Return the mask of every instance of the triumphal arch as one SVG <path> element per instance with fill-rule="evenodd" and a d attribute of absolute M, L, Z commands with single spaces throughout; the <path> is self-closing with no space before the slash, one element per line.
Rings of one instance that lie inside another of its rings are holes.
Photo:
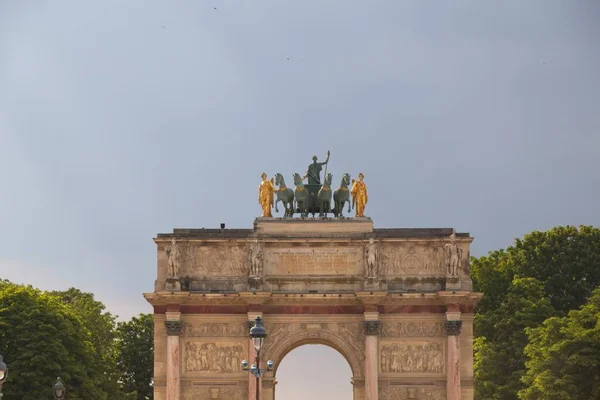
<path fill-rule="evenodd" d="M 275 368 L 261 377 L 259 385 L 260 399 L 271 400 L 277 398 L 277 367 L 286 354 L 300 345 L 312 343 L 328 345 L 342 354 L 352 370 L 353 400 L 405 400 L 473 399 L 473 309 L 482 294 L 473 292 L 469 271 L 469 247 L 473 237 L 449 228 L 418 229 L 410 228 L 375 229 L 372 219 L 364 216 L 343 216 L 332 197 L 331 208 L 318 203 L 318 193 L 332 178 L 328 175 L 323 184 L 316 178 L 303 187 L 310 194 L 305 212 L 295 202 L 286 209 L 284 219 L 267 216 L 255 218 L 252 229 L 174 229 L 172 233 L 160 234 L 154 239 L 157 246 L 157 276 L 154 292 L 144 294 L 154 308 L 155 329 L 154 398 L 160 400 L 255 399 L 256 378 L 240 368 L 242 359 L 254 360 L 254 349 L 248 337 L 249 322 L 261 315 L 268 333 L 260 360 L 274 360 Z M 264 177 L 258 192 L 264 215 L 282 189 Z M 363 211 L 367 201 L 366 186 L 361 178 L 364 188 Z"/>

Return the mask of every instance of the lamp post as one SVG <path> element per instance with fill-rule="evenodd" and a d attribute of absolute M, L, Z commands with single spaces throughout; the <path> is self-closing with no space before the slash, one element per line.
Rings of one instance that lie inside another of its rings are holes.
<path fill-rule="evenodd" d="M 259 400 L 259 386 L 260 382 L 259 379 L 263 372 L 268 371 L 272 371 L 275 363 L 271 360 L 267 360 L 267 369 L 260 369 L 260 351 L 267 336 L 266 330 L 263 325 L 262 318 L 258 315 L 255 320 L 255 325 L 250 329 L 249 336 L 252 340 L 256 353 L 255 362 L 249 368 L 249 363 L 247 360 L 243 360 L 241 364 L 241 370 L 248 371 L 254 375 L 256 379 L 256 400 Z"/>
<path fill-rule="evenodd" d="M 65 398 L 66 390 L 66 389 L 60 377 L 59 376 L 53 386 L 53 388 L 54 398 L 57 400 L 61 400 Z"/>
<path fill-rule="evenodd" d="M 3 357 L 4 356 L 0 355 L 0 398 L 4 397 L 3 396 L 2 391 L 2 386 L 5 381 L 6 381 L 8 373 L 8 369 L 7 365 L 3 362 Z"/>

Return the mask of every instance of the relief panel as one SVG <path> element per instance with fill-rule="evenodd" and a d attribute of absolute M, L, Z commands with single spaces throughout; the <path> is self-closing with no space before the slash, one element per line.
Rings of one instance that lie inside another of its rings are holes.
<path fill-rule="evenodd" d="M 380 344 L 380 372 L 385 373 L 408 373 L 441 374 L 445 373 L 445 346 L 443 340 L 429 340 L 427 341 L 412 341 L 384 342 Z"/>
<path fill-rule="evenodd" d="M 181 272 L 182 277 L 197 279 L 201 279 L 212 276 L 246 276 L 248 267 L 249 246 L 229 245 L 195 246 L 186 244 L 181 246 L 181 255 L 182 259 Z"/>
<path fill-rule="evenodd" d="M 270 275 L 278 276 L 295 275 L 357 275 L 362 273 L 363 269 L 363 252 L 362 248 L 340 248 L 330 247 L 324 248 L 320 247 L 318 248 L 294 248 L 284 249 L 278 248 L 265 250 L 265 274 Z"/>
<path fill-rule="evenodd" d="M 184 346 L 183 369 L 184 373 L 239 373 L 241 361 L 247 357 L 247 341 L 230 342 L 220 341 L 210 341 L 188 340 Z"/>
<path fill-rule="evenodd" d="M 237 387 L 233 388 L 227 387 L 182 387 L 182 400 L 207 400 L 211 399 L 228 400 L 243 400 L 248 399 L 248 388 L 246 384 L 246 387 Z"/>
<path fill-rule="evenodd" d="M 203 323 L 193 324 L 185 321 L 183 325 L 182 335 L 186 337 L 244 337 L 248 335 L 248 328 L 246 322 L 238 323 Z"/>
<path fill-rule="evenodd" d="M 431 246 L 413 245 L 409 246 L 388 244 L 381 246 L 381 263 L 382 274 L 392 277 L 395 276 L 425 278 L 430 277 L 446 277 L 444 265 L 444 248 L 440 245 Z"/>
<path fill-rule="evenodd" d="M 446 399 L 446 393 L 445 389 L 436 387 L 401 387 L 382 387 L 379 392 L 378 400 L 407 400 L 411 399 L 418 400 L 441 400 Z"/>
<path fill-rule="evenodd" d="M 389 322 L 386 321 L 383 323 L 381 337 L 445 337 L 446 335 L 444 322 L 413 322 L 415 321 Z"/>

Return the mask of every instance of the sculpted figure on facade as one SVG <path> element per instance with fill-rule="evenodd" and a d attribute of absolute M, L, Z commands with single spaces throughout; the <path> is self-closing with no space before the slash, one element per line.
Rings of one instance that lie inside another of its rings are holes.
<path fill-rule="evenodd" d="M 254 240 L 251 245 L 250 250 L 250 257 L 249 278 L 256 280 L 262 280 L 264 254 L 261 243 L 257 240 Z"/>
<path fill-rule="evenodd" d="M 365 250 L 366 266 L 366 279 L 378 279 L 379 271 L 377 261 L 377 247 L 375 243 L 373 238 L 370 238 Z"/>
<path fill-rule="evenodd" d="M 444 358 L 443 345 L 440 341 L 423 344 L 396 344 L 383 346 L 381 353 L 381 371 L 385 373 L 444 373 Z"/>
<path fill-rule="evenodd" d="M 166 248 L 166 253 L 168 257 L 167 279 L 178 279 L 181 271 L 181 252 L 175 238 L 172 238 L 171 245 Z"/>
<path fill-rule="evenodd" d="M 262 180 L 259 185 L 258 192 L 258 201 L 262 208 L 262 217 L 272 217 L 271 208 L 273 207 L 274 201 L 273 201 L 275 189 L 274 184 L 274 178 L 271 178 L 271 180 L 267 180 L 267 174 L 263 172 L 261 176 Z"/>
<path fill-rule="evenodd" d="M 240 364 L 244 357 L 244 346 L 240 344 L 234 345 L 228 345 L 213 343 L 194 342 L 190 341 L 185 344 L 185 361 L 184 363 L 186 372 L 216 372 L 220 373 L 233 372 L 238 372 Z"/>
<path fill-rule="evenodd" d="M 459 272 L 460 266 L 462 263 L 462 258 L 463 250 L 459 246 L 456 239 L 455 233 L 454 231 L 450 237 L 450 242 L 444 246 L 445 254 L 445 262 L 447 270 L 448 276 L 453 277 L 459 277 Z"/>
<path fill-rule="evenodd" d="M 356 217 L 364 217 L 364 213 L 365 207 L 368 201 L 367 187 L 364 181 L 364 174 L 359 172 L 359 181 L 353 180 L 353 185 L 351 191 L 352 199 L 353 197 L 352 204 L 353 208 L 356 208 Z"/>

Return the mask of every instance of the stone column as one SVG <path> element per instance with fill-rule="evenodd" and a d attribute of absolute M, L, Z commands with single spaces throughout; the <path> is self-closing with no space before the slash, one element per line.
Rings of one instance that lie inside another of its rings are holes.
<path fill-rule="evenodd" d="M 365 400 L 378 400 L 378 337 L 380 330 L 381 322 L 377 320 L 368 320 L 363 322 L 365 337 L 365 369 L 364 373 L 365 377 Z"/>
<path fill-rule="evenodd" d="M 447 320 L 445 324 L 445 327 L 447 335 L 447 374 L 447 400 L 461 400 L 460 368 L 460 335 L 462 327 L 462 322 L 460 319 L 460 312 L 447 312 Z"/>
<path fill-rule="evenodd" d="M 179 319 L 180 317 L 180 313 L 175 313 L 167 312 L 167 319 L 165 322 L 167 337 L 167 368 L 166 391 L 166 400 L 180 400 L 180 344 L 179 342 L 182 329 L 182 323 Z"/>

